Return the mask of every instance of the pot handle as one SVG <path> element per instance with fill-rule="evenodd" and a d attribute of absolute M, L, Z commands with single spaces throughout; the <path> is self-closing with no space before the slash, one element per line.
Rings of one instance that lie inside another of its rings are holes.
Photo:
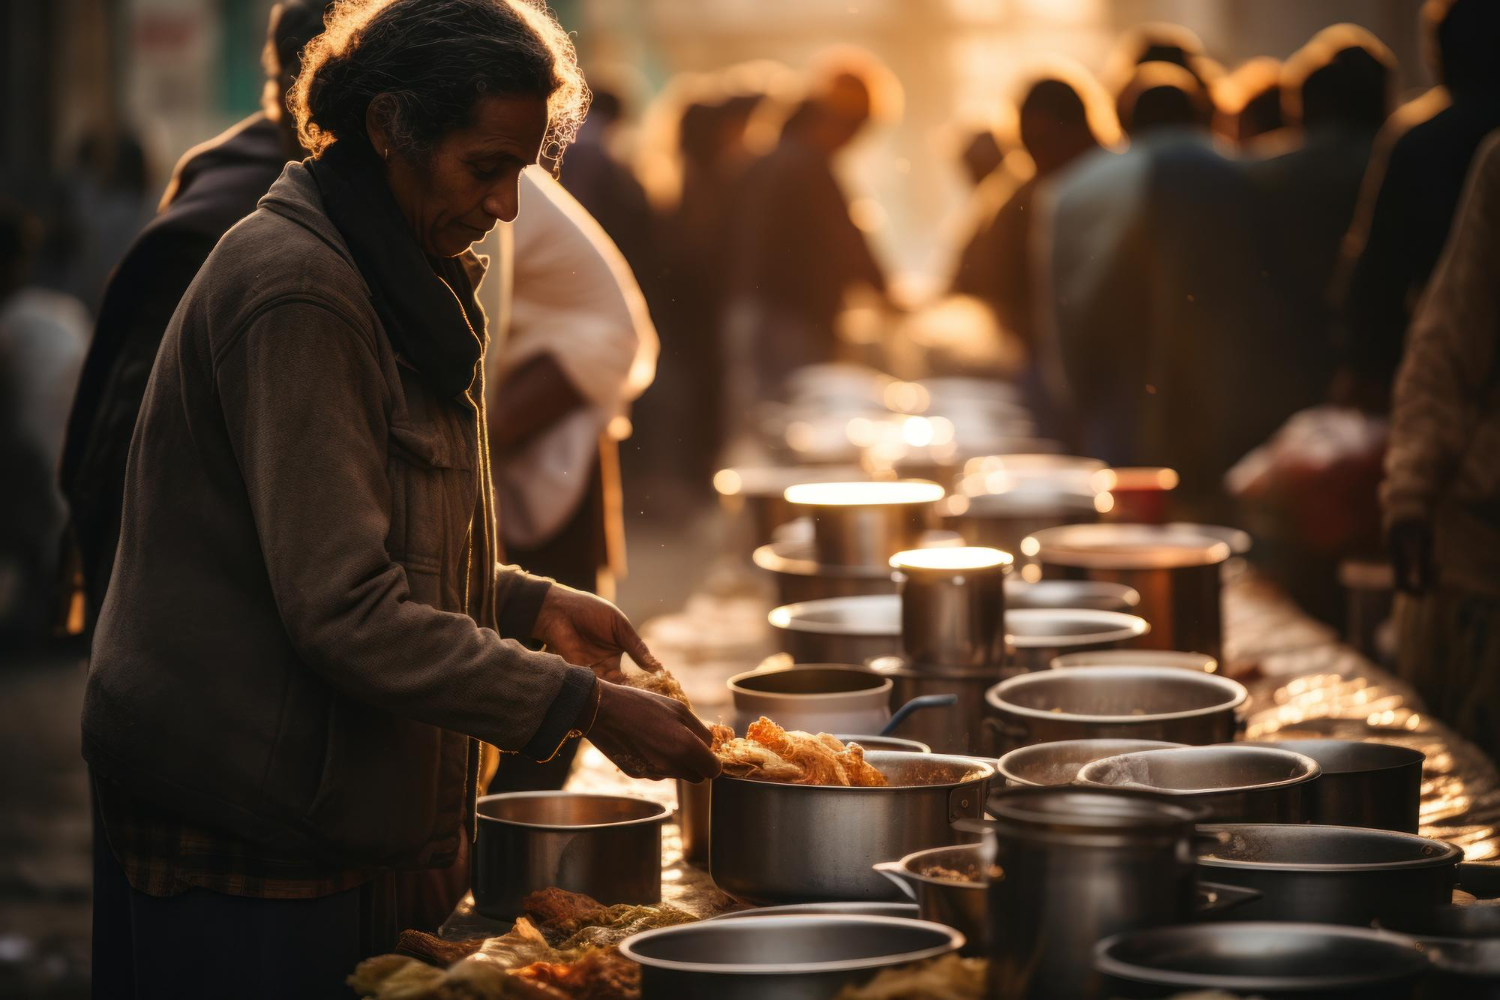
<path fill-rule="evenodd" d="M 948 707 L 957 704 L 957 694 L 943 694 L 923 695 L 910 700 L 893 713 L 889 721 L 878 735 L 888 735 L 913 712 L 927 708 Z"/>
<path fill-rule="evenodd" d="M 881 874 L 899 887 L 903 894 L 913 901 L 917 901 L 916 888 L 907 872 L 899 861 L 887 861 L 874 864 L 873 869 Z"/>
<path fill-rule="evenodd" d="M 1199 881 L 1199 888 L 1208 890 L 1214 894 L 1214 898 L 1206 905 L 1196 910 L 1199 915 L 1210 914 L 1217 915 L 1262 897 L 1262 893 L 1257 890 L 1244 887 Z"/>
<path fill-rule="evenodd" d="M 1500 898 L 1500 862 L 1488 861 L 1464 861 L 1457 865 L 1457 886 L 1481 899 L 1489 899 Z"/>

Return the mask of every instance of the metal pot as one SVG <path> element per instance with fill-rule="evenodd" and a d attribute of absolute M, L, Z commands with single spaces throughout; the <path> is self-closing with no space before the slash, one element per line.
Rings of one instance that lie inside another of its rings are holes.
<path fill-rule="evenodd" d="M 1342 998 L 1354 1000 L 1395 1000 L 1412 997 L 1415 985 L 1428 969 L 1428 960 L 1410 939 L 1381 931 L 1310 924 L 1237 922 L 1156 928 L 1120 934 L 1098 942 L 1093 963 L 1106 979 L 1110 997 L 1166 997 L 1193 990 L 1218 991 L 1240 996 L 1293 996 L 1307 1000 Z"/>
<path fill-rule="evenodd" d="M 1462 852 L 1451 844 L 1403 833 L 1336 826 L 1263 824 L 1232 824 L 1203 827 L 1204 832 L 1219 835 L 1220 842 L 1198 859 L 1201 875 L 1213 881 L 1255 889 L 1263 896 L 1243 908 L 1244 918 L 1345 924 L 1367 926 L 1380 915 L 1449 902 Z"/>
<path fill-rule="evenodd" d="M 473 857 L 473 886 L 476 910 L 495 919 L 511 919 L 522 912 L 521 900 L 534 891 L 553 886 L 594 897 L 602 903 L 653 904 L 661 899 L 661 829 L 670 812 L 665 806 L 637 797 L 553 791 L 526 791 L 483 796 L 476 803 L 477 829 Z"/>
<path fill-rule="evenodd" d="M 858 467 L 763 466 L 720 469 L 713 477 L 713 483 L 723 509 L 733 517 L 744 512 L 750 523 L 755 546 L 769 541 L 775 529 L 797 517 L 800 512 L 784 499 L 785 490 L 797 484 L 821 482 L 855 482 L 869 479 L 868 474 Z"/>
<path fill-rule="evenodd" d="M 757 917 L 808 914 L 821 914 L 895 917 L 919 919 L 919 907 L 913 902 L 833 901 L 752 908 L 737 910 L 707 918 L 711 920 L 726 920 Z"/>
<path fill-rule="evenodd" d="M 1070 653 L 1055 657 L 1050 665 L 1054 668 L 1090 667 L 1147 666 L 1171 667 L 1209 673 L 1217 673 L 1219 664 L 1217 660 L 1207 655 L 1193 652 L 1129 649 L 1117 649 Z"/>
<path fill-rule="evenodd" d="M 1382 928 L 1426 939 L 1500 939 L 1500 901 L 1495 898 L 1493 881 L 1500 872 L 1500 862 L 1460 862 L 1457 867 L 1457 888 L 1477 897 L 1476 901 L 1462 904 L 1447 902 L 1431 905 L 1388 909 L 1380 915 L 1379 924 Z"/>
<path fill-rule="evenodd" d="M 1446 1000 L 1459 996 L 1467 1000 L 1497 1000 L 1500 996 L 1500 939 L 1477 940 L 1417 938 L 1434 969 L 1421 986 L 1418 995 L 1423 1000 Z"/>
<path fill-rule="evenodd" d="M 1140 751 L 1097 760 L 1081 767 L 1075 780 L 1079 786 L 1136 788 L 1200 806 L 1211 820 L 1223 823 L 1301 823 L 1305 814 L 1304 797 L 1321 772 L 1319 765 L 1310 758 L 1289 751 L 1235 744 Z"/>
<path fill-rule="evenodd" d="M 798 663 L 839 663 L 862 664 L 876 657 L 898 654 L 901 648 L 901 601 L 897 595 L 879 595 L 829 598 L 778 607 L 769 612 L 768 620 L 777 633 L 782 649 Z"/>
<path fill-rule="evenodd" d="M 1126 930 L 1184 921 L 1191 917 L 1195 903 L 1194 844 L 1196 811 L 1138 793 L 1060 788 L 1021 788 L 998 792 L 989 798 L 986 845 L 994 845 L 994 860 L 1005 876 L 990 883 L 986 892 L 990 950 L 990 995 L 1011 998 L 1080 998 L 1096 996 L 1098 981 L 1090 962 L 1094 945 L 1101 937 Z"/>
<path fill-rule="evenodd" d="M 982 843 L 931 848 L 909 854 L 898 860 L 877 863 L 874 868 L 917 902 L 921 919 L 930 920 L 953 927 L 963 933 L 967 941 L 963 953 L 976 956 L 987 954 L 987 890 L 988 886 L 986 848 Z M 926 874 L 936 866 L 964 874 L 967 878 L 962 879 Z"/>
<path fill-rule="evenodd" d="M 800 539 L 788 539 L 761 546 L 754 551 L 752 559 L 756 566 L 771 574 L 776 584 L 778 601 L 784 605 L 800 603 L 826 598 L 895 593 L 896 587 L 888 565 L 868 566 L 837 566 L 820 563 L 813 552 L 810 544 Z"/>
<path fill-rule="evenodd" d="M 895 888 L 870 866 L 930 846 L 956 844 L 973 838 L 953 831 L 953 820 L 980 816 L 986 784 L 995 772 L 987 763 L 966 757 L 871 751 L 865 758 L 887 776 L 890 786 L 870 788 L 779 784 L 724 776 L 715 779 L 711 808 L 710 872 L 717 886 L 736 897 L 754 903 L 895 898 Z"/>
<path fill-rule="evenodd" d="M 1102 581 L 1058 579 L 1027 581 L 1016 574 L 1006 579 L 1006 598 L 1008 610 L 1043 608 L 1077 608 L 1128 613 L 1134 613 L 1141 600 L 1139 593 L 1132 588 L 1121 584 Z"/>
<path fill-rule="evenodd" d="M 1232 555 L 1229 543 L 1187 525 L 1163 526 L 1107 523 L 1050 528 L 1033 534 L 1022 543 L 1022 552 L 1039 560 L 1044 577 L 1083 578 L 1121 583 L 1136 589 L 1143 599 L 1138 612 L 1152 623 L 1153 630 L 1142 646 L 1167 650 L 1200 650 L 1216 659 L 1222 656 L 1221 565 Z"/>
<path fill-rule="evenodd" d="M 702 865 L 707 863 L 710 832 L 710 809 L 712 781 L 691 782 L 677 779 L 676 786 L 678 807 L 676 816 L 681 840 L 684 860 L 691 864 Z"/>
<path fill-rule="evenodd" d="M 1005 579 L 1013 563 L 1011 554 L 994 548 L 963 546 L 904 551 L 892 557 L 900 597 L 902 652 L 915 664 L 943 664 L 945 669 L 970 670 L 989 668 L 1002 662 L 1006 637 Z"/>
<path fill-rule="evenodd" d="M 860 731 L 881 732 L 891 717 L 891 681 L 875 672 L 861 667 L 825 664 L 746 672 L 733 676 L 728 683 L 734 706 L 734 725 L 736 732 L 743 733 L 748 725 L 763 715 L 785 728 L 809 732 Z"/>
<path fill-rule="evenodd" d="M 946 493 L 941 485 L 923 480 L 903 480 L 882 482 L 812 483 L 788 487 L 784 497 L 796 510 L 812 518 L 816 557 L 821 564 L 836 566 L 885 566 L 894 553 L 916 547 L 921 534 L 931 526 L 933 507 Z"/>
<path fill-rule="evenodd" d="M 1291 750 L 1316 760 L 1322 768 L 1322 778 L 1309 790 L 1309 822 L 1392 830 L 1414 834 L 1418 832 L 1424 753 L 1415 749 L 1388 744 L 1348 740 L 1286 740 L 1246 744 Z"/>
<path fill-rule="evenodd" d="M 773 996 L 785 1000 L 828 1000 L 845 986 L 870 980 L 880 969 L 928 959 L 954 951 L 965 943 L 962 935 L 951 928 L 926 921 L 876 916 L 793 915 L 734 920 L 711 920 L 651 930 L 629 937 L 620 946 L 621 955 L 640 964 L 643 997 L 718 1000 L 760 1000 Z"/>
<path fill-rule="evenodd" d="M 1007 786 L 1016 787 L 1058 786 L 1071 784 L 1082 767 L 1096 760 L 1139 751 L 1180 747 L 1182 744 L 1159 741 L 1116 739 L 1084 739 L 1035 744 L 1010 751 L 998 759 L 997 770 Z"/>
<path fill-rule="evenodd" d="M 1180 477 L 1174 469 L 1163 467 L 1114 467 L 1096 474 L 1092 483 L 1101 493 L 1099 505 L 1108 521 L 1159 524 L 1168 520 L 1171 495 L 1180 483 Z"/>
<path fill-rule="evenodd" d="M 914 667 L 904 657 L 884 657 L 871 661 L 870 667 L 892 681 L 891 702 L 896 708 L 917 698 L 950 695 L 955 698 L 954 706 L 919 712 L 909 716 L 891 730 L 895 735 L 927 744 L 940 754 L 975 754 L 994 758 L 991 742 L 984 724 L 985 694 L 1000 677 L 999 669 L 937 674 Z"/>
<path fill-rule="evenodd" d="M 836 739 L 844 743 L 858 743 L 865 751 L 890 751 L 914 753 L 932 753 L 932 747 L 919 741 L 884 735 L 834 734 Z"/>
<path fill-rule="evenodd" d="M 1036 743 L 1076 739 L 1111 738 L 1147 739 L 1194 745 L 1228 742 L 1233 738 L 1238 724 L 1237 713 L 1249 696 L 1242 684 L 1226 678 L 1165 667 L 1121 667 L 1105 670 L 1086 668 L 1058 669 L 1020 675 L 1004 681 L 985 692 L 987 722 L 997 754 Z"/>
<path fill-rule="evenodd" d="M 1016 554 L 1023 539 L 1042 529 L 1069 524 L 1095 522 L 1099 517 L 1093 493 L 1031 488 L 970 496 L 959 494 L 948 497 L 938 507 L 943 526 L 958 532 L 969 545 L 991 546 Z"/>
<path fill-rule="evenodd" d="M 1008 655 L 1006 674 L 1046 670 L 1055 658 L 1066 653 L 1109 649 L 1120 645 L 1139 641 L 1151 631 L 1150 623 L 1138 616 L 1116 612 L 1079 609 L 1033 609 L 1012 611 L 1006 618 Z"/>

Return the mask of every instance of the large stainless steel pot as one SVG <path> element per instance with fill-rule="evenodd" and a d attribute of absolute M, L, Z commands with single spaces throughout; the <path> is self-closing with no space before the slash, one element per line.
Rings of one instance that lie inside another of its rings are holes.
<path fill-rule="evenodd" d="M 992 546 L 1016 554 L 1023 539 L 1042 529 L 1069 524 L 1093 522 L 1099 518 L 1094 494 L 1032 488 L 1011 490 L 1002 493 L 971 496 L 956 494 L 945 499 L 938 508 L 944 526 L 958 532 L 969 545 Z"/>
<path fill-rule="evenodd" d="M 1027 581 L 1016 574 L 1007 578 L 1006 585 L 1007 609 L 1014 610 L 1041 608 L 1076 608 L 1127 613 L 1135 613 L 1141 599 L 1137 591 L 1122 584 L 1103 581 L 1059 579 Z"/>
<path fill-rule="evenodd" d="M 476 908 L 486 916 L 509 920 L 522 912 L 521 900 L 530 893 L 551 886 L 589 895 L 604 903 L 652 904 L 660 900 L 661 864 L 661 829 L 670 812 L 665 806 L 637 797 L 552 791 L 529 791 L 482 796 L 476 804 L 477 828 L 473 859 L 473 886 Z"/>
<path fill-rule="evenodd" d="M 958 756 L 872 751 L 865 757 L 889 779 L 890 786 L 873 788 L 791 785 L 722 776 L 714 780 L 711 809 L 710 871 L 716 884 L 731 895 L 752 903 L 897 898 L 900 893 L 871 866 L 925 847 L 953 844 L 973 839 L 952 829 L 955 820 L 980 816 L 985 789 L 994 769 L 982 761 Z"/>
<path fill-rule="evenodd" d="M 768 619 L 778 636 L 782 649 L 798 663 L 837 663 L 862 664 L 876 657 L 899 654 L 901 647 L 901 601 L 896 594 L 829 598 L 778 607 L 769 612 Z"/>
<path fill-rule="evenodd" d="M 1193 652 L 1133 649 L 1111 649 L 1105 650 L 1071 653 L 1055 657 L 1051 662 L 1052 668 L 1089 667 L 1149 666 L 1161 666 L 1192 670 L 1207 673 L 1217 673 L 1219 664 L 1217 660 L 1207 655 Z"/>
<path fill-rule="evenodd" d="M 942 485 L 922 480 L 903 480 L 882 482 L 812 483 L 789 487 L 783 495 L 794 508 L 812 519 L 816 557 L 821 564 L 841 566 L 884 566 L 895 552 L 915 548 L 922 533 L 932 526 L 934 505 L 945 495 Z"/>
<path fill-rule="evenodd" d="M 994 861 L 1005 875 L 988 883 L 988 939 L 990 943 L 990 995 L 1011 999 L 1096 997 L 1100 982 L 1091 965 L 1092 949 L 1100 938 L 1126 930 L 1186 921 L 1195 907 L 1194 824 L 1198 812 L 1138 793 L 1060 788 L 1020 788 L 995 793 L 989 798 L 986 844 L 994 847 Z"/>
<path fill-rule="evenodd" d="M 985 723 L 985 692 L 995 685 L 1000 676 L 998 669 L 935 674 L 913 666 L 903 657 L 884 657 L 871 661 L 870 667 L 892 681 L 891 702 L 894 709 L 920 697 L 952 695 L 956 702 L 950 707 L 925 710 L 909 716 L 891 730 L 894 735 L 928 744 L 938 753 L 995 756 Z"/>
<path fill-rule="evenodd" d="M 1308 820 L 1313 823 L 1394 830 L 1414 834 L 1418 832 L 1424 753 L 1415 749 L 1388 744 L 1348 740 L 1284 740 L 1247 744 L 1287 749 L 1318 761 L 1323 774 L 1310 790 Z"/>
<path fill-rule="evenodd" d="M 1410 938 L 1374 930 L 1291 923 L 1234 922 L 1157 928 L 1116 935 L 1098 943 L 1094 959 L 1112 997 L 1166 997 L 1192 991 L 1220 991 L 1237 996 L 1297 997 L 1301 1000 L 1407 1000 L 1429 966 L 1426 957 Z"/>
<path fill-rule="evenodd" d="M 1119 667 L 1106 670 L 1091 668 L 1056 669 L 1012 677 L 986 691 L 986 723 L 998 754 L 1029 744 L 1063 740 L 1103 738 L 1149 739 L 1193 745 L 1220 743 L 1232 740 L 1238 724 L 1237 713 L 1249 695 L 1243 685 L 1227 678 L 1166 667 Z"/>
<path fill-rule="evenodd" d="M 891 680 L 878 673 L 861 667 L 827 664 L 752 671 L 735 675 L 728 682 L 734 707 L 734 729 L 742 734 L 748 725 L 762 716 L 769 717 L 784 728 L 809 732 L 862 731 L 880 732 L 891 717 Z"/>
<path fill-rule="evenodd" d="M 1139 751 L 1180 747 L 1184 744 L 1160 741 L 1117 739 L 1083 739 L 1034 744 L 1012 750 L 998 759 L 997 772 L 1009 787 L 1034 787 L 1072 784 L 1082 767 L 1096 760 Z"/>
<path fill-rule="evenodd" d="M 943 664 L 945 669 L 966 670 L 983 669 L 1001 663 L 1006 637 L 1005 579 L 1014 561 L 1008 552 L 981 546 L 962 546 L 903 551 L 892 557 L 901 603 L 902 652 L 915 664 Z"/>
<path fill-rule="evenodd" d="M 762 545 L 754 551 L 752 559 L 756 566 L 771 574 L 776 584 L 778 603 L 787 605 L 827 598 L 879 594 L 894 594 L 897 588 L 888 565 L 868 566 L 837 566 L 820 563 L 808 542 L 801 539 L 789 539 Z"/>
<path fill-rule="evenodd" d="M 1139 751 L 1093 761 L 1080 769 L 1075 780 L 1079 786 L 1136 788 L 1202 807 L 1210 819 L 1223 823 L 1299 823 L 1305 818 L 1305 796 L 1322 771 L 1315 760 L 1289 751 L 1235 744 Z"/>
<path fill-rule="evenodd" d="M 1218 659 L 1222 654 L 1221 564 L 1232 556 L 1230 545 L 1209 533 L 1193 531 L 1193 525 L 1159 525 L 1105 524 L 1053 527 L 1030 535 L 1022 544 L 1022 552 L 1039 560 L 1044 577 L 1083 578 L 1122 583 L 1136 589 L 1143 599 L 1138 612 L 1153 624 L 1152 632 L 1141 645 L 1166 650 L 1199 650 Z"/>
<path fill-rule="evenodd" d="M 828 1000 L 844 987 L 871 979 L 880 969 L 936 957 L 960 948 L 964 937 L 954 929 L 926 921 L 879 916 L 789 915 L 732 920 L 712 920 L 647 931 L 630 937 L 620 945 L 620 953 L 641 965 L 643 997 L 715 1000 Z"/>
<path fill-rule="evenodd" d="M 1066 653 L 1109 649 L 1142 640 L 1151 630 L 1150 624 L 1141 617 L 1117 612 L 1077 609 L 1018 609 L 1006 615 L 1007 643 L 1008 650 L 1006 674 L 1047 670 L 1054 659 Z"/>
<path fill-rule="evenodd" d="M 1335 826 L 1263 824 L 1228 824 L 1203 827 L 1205 833 L 1219 835 L 1220 842 L 1199 858 L 1200 874 L 1212 881 L 1259 890 L 1261 898 L 1246 905 L 1241 912 L 1244 918 L 1346 924 L 1367 926 L 1382 914 L 1449 902 L 1462 852 L 1451 844 L 1398 832 Z"/>
<path fill-rule="evenodd" d="M 971 955 L 987 954 L 987 874 L 986 846 L 981 843 L 931 848 L 909 854 L 898 860 L 878 863 L 874 867 L 918 903 L 920 917 L 953 927 L 963 933 L 967 941 L 964 952 Z M 930 875 L 936 869 L 944 870 Z"/>

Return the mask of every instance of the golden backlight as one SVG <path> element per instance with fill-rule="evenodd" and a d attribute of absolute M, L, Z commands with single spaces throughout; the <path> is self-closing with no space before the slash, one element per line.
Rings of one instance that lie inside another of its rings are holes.
<path fill-rule="evenodd" d="M 962 546 L 900 551 L 890 559 L 890 564 L 894 569 L 905 570 L 964 572 L 1004 568 L 1014 563 L 1011 554 L 995 548 L 978 546 Z"/>
<path fill-rule="evenodd" d="M 939 484 L 923 480 L 902 480 L 887 482 L 843 482 L 798 484 L 788 488 L 784 494 L 786 501 L 796 504 L 819 506 L 864 506 L 933 503 L 943 498 L 946 492 Z"/>

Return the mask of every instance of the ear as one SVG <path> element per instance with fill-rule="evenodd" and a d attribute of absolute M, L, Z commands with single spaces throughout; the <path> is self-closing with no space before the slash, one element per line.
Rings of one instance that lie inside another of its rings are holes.
<path fill-rule="evenodd" d="M 390 131 L 388 126 L 395 109 L 395 100 L 388 94 L 383 93 L 376 96 L 367 107 L 365 124 L 368 138 L 377 156 L 383 159 L 388 158 L 391 142 Z"/>

